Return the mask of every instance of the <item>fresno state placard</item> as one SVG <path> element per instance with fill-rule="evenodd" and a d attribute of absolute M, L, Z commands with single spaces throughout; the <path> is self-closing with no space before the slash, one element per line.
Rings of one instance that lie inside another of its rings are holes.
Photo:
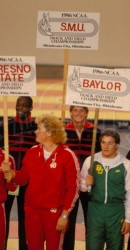
<path fill-rule="evenodd" d="M 37 32 L 37 38 L 36 47 L 39 48 L 43 48 L 74 49 L 85 49 L 89 50 L 94 49 L 98 49 L 99 26 L 99 24 L 100 14 L 98 13 L 65 12 L 55 12 L 43 11 L 39 11 L 38 13 Z"/>
<path fill-rule="evenodd" d="M 36 74 L 35 61 L 35 57 L 29 57 L 11 56 L 0 56 L 0 95 L 5 96 L 9 96 L 7 95 L 13 96 L 17 96 L 15 95 L 22 96 L 36 96 Z"/>
<path fill-rule="evenodd" d="M 130 111 L 130 69 L 116 69 L 96 68 L 86 67 L 74 66 L 70 65 L 68 68 L 67 90 L 66 93 L 66 104 L 70 105 L 81 106 L 85 106 L 95 108 L 108 109 L 112 110 L 125 111 Z"/>

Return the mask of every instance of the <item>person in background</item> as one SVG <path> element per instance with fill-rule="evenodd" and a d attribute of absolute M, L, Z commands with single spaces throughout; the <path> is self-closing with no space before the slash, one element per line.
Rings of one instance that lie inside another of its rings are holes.
<path fill-rule="evenodd" d="M 65 126 L 65 128 L 67 135 L 67 140 L 66 145 L 77 155 L 80 165 L 80 171 L 82 168 L 83 163 L 86 158 L 87 157 L 91 155 L 92 142 L 94 125 L 90 122 L 87 119 L 87 118 L 89 111 L 87 107 L 74 106 L 70 106 L 70 115 L 72 120 Z M 76 221 L 78 210 L 79 205 L 79 201 L 80 199 L 83 211 L 83 212 L 85 224 L 85 228 L 86 228 L 86 224 L 87 212 L 89 196 L 87 191 L 85 192 L 80 192 L 80 195 L 73 210 L 71 212 L 69 216 L 69 225 L 64 239 L 63 250 L 74 250 L 75 242 L 75 231 Z M 101 130 L 97 129 L 95 152 L 101 151 L 100 150 L 100 142 L 99 144 L 100 131 Z"/>
<path fill-rule="evenodd" d="M 4 203 L 7 198 L 7 191 L 15 191 L 17 187 L 14 183 L 5 182 L 3 173 L 0 168 L 0 250 L 4 250 L 5 248 L 5 243 L 6 231 L 6 227 L 5 212 Z M 0 148 L 0 165 L 1 167 L 1 163 L 4 161 L 5 155 L 4 151 Z M 13 158 L 11 157 L 13 156 L 9 156 L 10 166 L 13 171 L 15 168 L 15 163 Z"/>
<path fill-rule="evenodd" d="M 31 116 L 31 112 L 33 108 L 33 101 L 31 97 L 29 96 L 19 96 L 16 102 L 16 116 L 8 120 L 8 124 L 9 144 L 9 151 L 10 153 L 14 158 L 17 170 L 21 168 L 23 158 L 27 150 L 35 144 L 35 135 L 34 131 L 36 130 L 36 124 L 34 120 Z M 5 249 L 7 249 L 7 242 L 9 234 L 9 230 L 10 216 L 11 211 L 15 197 L 17 198 L 18 221 L 18 234 L 19 246 L 19 250 L 25 250 L 29 249 L 27 247 L 25 234 L 24 215 L 24 198 L 26 187 L 26 186 L 22 187 L 19 187 L 15 193 L 8 194 L 8 197 L 5 203 L 6 226 L 6 240 Z M 3 123 L 1 123 L 0 126 L 0 146 L 3 147 L 4 145 L 4 134 L 3 129 L 4 131 Z"/>
<path fill-rule="evenodd" d="M 64 144 L 66 140 L 66 134 L 62 122 L 57 117 L 49 115 L 45 115 L 37 118 L 38 127 L 36 131 L 36 140 L 39 144 L 28 150 L 24 158 L 21 170 L 17 171 L 10 170 L 9 165 L 3 162 L 2 169 L 5 174 L 5 178 L 9 181 L 13 181 L 17 184 L 22 185 L 27 185 L 25 199 L 25 220 L 27 241 L 29 250 L 44 250 L 44 244 L 46 241 L 46 250 L 58 250 L 62 249 L 62 245 L 64 234 L 67 228 L 69 214 L 74 206 L 79 194 L 79 165 L 78 160 L 73 152 Z"/>
<path fill-rule="evenodd" d="M 120 137 L 116 130 L 112 129 L 105 129 L 101 134 L 100 143 L 101 141 L 101 152 L 94 154 L 93 171 L 93 176 L 89 175 L 89 171 L 90 167 L 91 157 L 88 157 L 84 162 L 83 167 L 81 173 L 81 190 L 86 192 L 87 189 L 91 190 L 91 200 L 89 203 L 87 218 L 87 250 L 104 250 L 104 245 L 106 242 L 106 249 L 111 250 L 124 250 L 124 235 L 128 233 L 130 229 L 130 161 L 123 156 L 118 152 L 118 147 L 120 143 Z"/>
<path fill-rule="evenodd" d="M 128 238 L 127 250 L 130 250 L 130 234 Z M 130 160 L 130 152 L 129 150 L 126 156 L 127 159 Z"/>

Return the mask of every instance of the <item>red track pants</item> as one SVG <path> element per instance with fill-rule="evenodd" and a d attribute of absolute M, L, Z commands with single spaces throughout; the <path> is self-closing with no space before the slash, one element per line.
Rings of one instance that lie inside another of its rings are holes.
<path fill-rule="evenodd" d="M 0 204 L 0 250 L 4 250 L 5 246 L 5 218 L 4 205 L 2 204 Z"/>
<path fill-rule="evenodd" d="M 62 211 L 60 209 L 55 212 L 48 209 L 35 210 L 30 208 L 26 206 L 25 211 L 25 219 L 26 231 L 26 235 L 28 246 L 28 250 L 45 250 L 44 245 L 46 242 L 46 250 L 61 250 L 63 242 L 64 234 L 56 230 L 56 226 L 58 218 L 59 218 Z"/>

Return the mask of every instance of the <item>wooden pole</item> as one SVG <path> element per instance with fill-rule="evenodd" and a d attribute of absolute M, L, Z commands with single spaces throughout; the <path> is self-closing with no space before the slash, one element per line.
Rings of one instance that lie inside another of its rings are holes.
<path fill-rule="evenodd" d="M 4 115 L 4 146 L 5 156 L 5 160 L 8 160 L 9 154 L 8 138 L 8 109 L 7 100 L 7 96 L 3 96 L 3 101 Z"/>
<path fill-rule="evenodd" d="M 65 116 L 65 105 L 66 91 L 67 76 L 68 72 L 68 53 L 69 55 L 68 50 L 67 48 L 65 51 L 64 49 L 64 66 L 63 81 L 63 94 L 62 105 L 61 118 L 62 122 L 64 122 Z"/>
<path fill-rule="evenodd" d="M 97 128 L 98 123 L 99 109 L 95 109 L 95 117 L 94 122 L 93 137 L 92 143 L 91 156 L 91 162 L 89 170 L 89 174 L 93 175 L 93 164 L 94 160 L 95 148 L 96 142 Z"/>

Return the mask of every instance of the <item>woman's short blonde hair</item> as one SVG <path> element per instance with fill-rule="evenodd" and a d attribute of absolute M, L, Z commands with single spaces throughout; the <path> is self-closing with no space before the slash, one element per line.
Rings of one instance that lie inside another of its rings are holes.
<path fill-rule="evenodd" d="M 42 123 L 46 129 L 47 131 L 51 132 L 51 137 L 53 142 L 57 144 L 63 144 L 65 143 L 67 139 L 65 130 L 63 124 L 60 120 L 60 119 L 52 115 L 41 115 L 36 118 L 36 123 L 38 124 Z"/>

